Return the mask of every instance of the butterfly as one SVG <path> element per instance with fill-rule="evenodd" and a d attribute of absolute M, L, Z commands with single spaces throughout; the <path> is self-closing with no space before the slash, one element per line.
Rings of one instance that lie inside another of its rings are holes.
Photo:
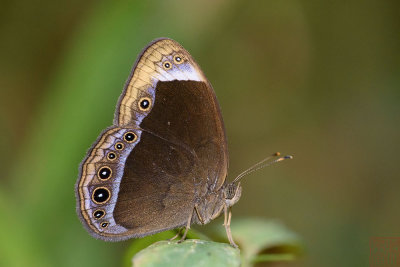
<path fill-rule="evenodd" d="M 116 241 L 142 237 L 171 229 L 186 227 L 181 240 L 185 239 L 188 230 L 193 223 L 206 224 L 223 213 L 225 217 L 224 224 L 230 244 L 237 248 L 230 231 L 231 207 L 240 199 L 242 188 L 237 179 L 229 184 L 226 180 L 228 165 L 228 153 L 226 136 L 221 112 L 213 88 L 191 55 L 176 41 L 166 38 L 162 38 L 153 41 L 141 52 L 132 70 L 117 104 L 113 124 L 102 132 L 87 153 L 80 166 L 78 180 L 75 187 L 77 204 L 77 212 L 83 224 L 93 237 L 108 241 Z"/>

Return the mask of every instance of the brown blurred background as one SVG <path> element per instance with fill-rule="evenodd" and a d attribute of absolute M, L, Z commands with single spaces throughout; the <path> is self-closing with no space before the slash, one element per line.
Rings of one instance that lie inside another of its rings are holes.
<path fill-rule="evenodd" d="M 229 144 L 231 177 L 276 150 L 294 155 L 296 159 L 269 167 L 244 179 L 242 200 L 233 208 L 234 216 L 252 216 L 278 219 L 302 237 L 307 252 L 302 262 L 304 266 L 368 266 L 370 238 L 374 236 L 400 236 L 400 185 L 398 160 L 400 120 L 399 112 L 400 96 L 400 2 L 372 0 L 358 1 L 251 1 L 237 0 L 177 1 L 47 1 L 2 1 L 0 12 L 0 86 L 1 152 L 0 209 L 1 215 L 0 266 L 118 266 L 126 244 L 102 242 L 89 237 L 76 217 L 73 187 L 77 177 L 78 164 L 101 130 L 111 124 L 115 105 L 131 67 L 141 49 L 154 38 L 165 36 L 179 41 L 197 60 L 213 85 L 222 108 Z"/>

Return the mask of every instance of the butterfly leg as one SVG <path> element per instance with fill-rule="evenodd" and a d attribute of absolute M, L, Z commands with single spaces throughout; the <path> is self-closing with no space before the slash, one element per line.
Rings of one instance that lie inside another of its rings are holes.
<path fill-rule="evenodd" d="M 230 227 L 231 217 L 231 211 L 230 207 L 228 208 L 226 204 L 224 207 L 224 224 L 226 231 L 228 239 L 230 243 L 233 247 L 238 248 L 238 245 L 234 242 L 231 231 Z"/>
<path fill-rule="evenodd" d="M 173 241 L 174 240 L 180 235 L 183 228 L 179 228 L 177 234 L 173 237 L 166 240 L 168 241 Z"/>
<path fill-rule="evenodd" d="M 195 210 L 199 220 L 201 224 L 204 224 L 204 221 L 201 215 L 200 214 L 199 209 L 198 211 L 198 207 L 199 206 L 195 205 Z"/>
<path fill-rule="evenodd" d="M 183 242 L 185 239 L 189 229 L 190 229 L 191 222 L 193 214 L 193 210 L 189 217 L 187 223 L 185 231 L 182 237 L 178 242 L 179 243 Z"/>

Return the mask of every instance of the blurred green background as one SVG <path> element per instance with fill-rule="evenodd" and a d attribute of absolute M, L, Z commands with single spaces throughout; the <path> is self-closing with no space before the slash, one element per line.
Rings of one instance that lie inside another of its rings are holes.
<path fill-rule="evenodd" d="M 275 151 L 292 154 L 296 159 L 269 167 L 243 179 L 243 198 L 233 209 L 233 225 L 236 217 L 245 216 L 277 218 L 303 238 L 307 254 L 298 264 L 304 266 L 368 266 L 370 236 L 400 236 L 400 169 L 397 157 L 399 151 L 400 105 L 400 2 L 375 0 L 355 1 L 248 1 L 244 0 L 160 1 L 40 1 L 15 1 L 2 1 L 0 12 L 0 125 L 2 134 L 0 159 L 2 172 L 0 183 L 0 266 L 120 266 L 127 246 L 131 241 L 111 243 L 95 240 L 83 228 L 75 212 L 74 184 L 77 177 L 79 163 L 102 129 L 111 125 L 116 102 L 132 65 L 141 49 L 154 38 L 165 36 L 176 40 L 192 53 L 213 85 L 223 112 L 230 150 L 230 179 L 244 169 Z M 197 228 L 207 233 L 208 225 Z"/>

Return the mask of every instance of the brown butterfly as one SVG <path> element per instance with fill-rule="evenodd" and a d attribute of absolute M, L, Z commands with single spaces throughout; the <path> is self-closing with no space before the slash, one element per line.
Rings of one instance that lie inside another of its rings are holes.
<path fill-rule="evenodd" d="M 237 247 L 233 240 L 230 228 L 231 214 L 230 207 L 240 199 L 242 189 L 237 179 L 231 183 L 226 182 L 228 163 L 228 155 L 227 144 L 222 116 L 213 88 L 191 55 L 178 42 L 163 37 L 152 42 L 143 50 L 134 66 L 117 104 L 113 125 L 104 130 L 90 149 L 80 166 L 79 178 L 76 184 L 77 211 L 84 225 L 92 236 L 109 241 L 117 241 L 135 237 L 141 237 L 167 230 L 185 226 L 184 239 L 192 223 L 205 224 L 216 218 L 223 212 L 225 216 L 224 224 L 230 244 Z"/>

